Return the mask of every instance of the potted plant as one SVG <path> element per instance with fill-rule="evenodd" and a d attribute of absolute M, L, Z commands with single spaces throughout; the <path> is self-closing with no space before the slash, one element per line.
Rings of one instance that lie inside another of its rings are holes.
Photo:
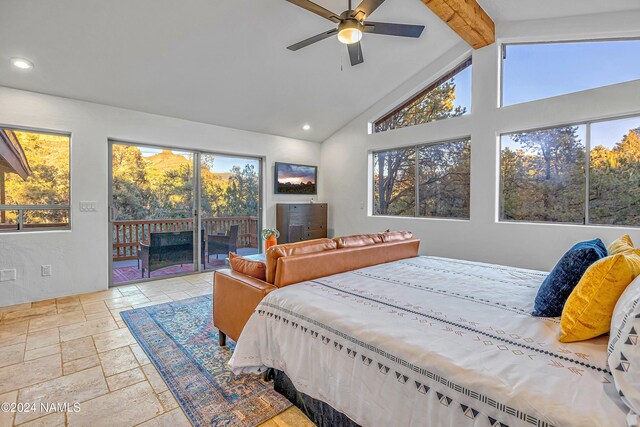
<path fill-rule="evenodd" d="M 262 237 L 265 241 L 265 249 L 267 249 L 277 244 L 277 239 L 280 235 L 280 232 L 276 229 L 272 229 L 268 228 L 262 230 Z"/>

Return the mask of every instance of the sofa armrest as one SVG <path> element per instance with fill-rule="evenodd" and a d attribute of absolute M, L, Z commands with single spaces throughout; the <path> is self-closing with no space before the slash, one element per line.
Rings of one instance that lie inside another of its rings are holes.
<path fill-rule="evenodd" d="M 278 288 L 271 284 L 231 270 L 224 269 L 215 271 L 214 278 L 214 288 L 213 319 L 215 327 L 235 341 L 237 341 L 246 323 L 262 299 L 270 292 Z"/>

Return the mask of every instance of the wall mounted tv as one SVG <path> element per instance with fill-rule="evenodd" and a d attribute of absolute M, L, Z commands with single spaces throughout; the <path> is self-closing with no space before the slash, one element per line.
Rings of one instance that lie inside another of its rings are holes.
<path fill-rule="evenodd" d="M 317 194 L 317 166 L 301 165 L 275 162 L 275 188 L 274 190 L 276 194 L 292 194 L 313 195 Z"/>

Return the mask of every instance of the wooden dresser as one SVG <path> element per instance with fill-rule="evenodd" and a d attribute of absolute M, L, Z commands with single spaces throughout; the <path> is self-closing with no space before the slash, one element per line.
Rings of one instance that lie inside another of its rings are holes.
<path fill-rule="evenodd" d="M 276 228 L 281 232 L 277 243 L 290 243 L 300 241 L 327 237 L 327 203 L 302 203 L 300 204 L 276 204 Z"/>

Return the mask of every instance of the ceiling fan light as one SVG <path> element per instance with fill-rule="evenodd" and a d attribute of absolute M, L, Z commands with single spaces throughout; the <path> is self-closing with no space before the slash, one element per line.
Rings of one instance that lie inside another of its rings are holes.
<path fill-rule="evenodd" d="M 340 42 L 347 45 L 357 43 L 362 39 L 363 33 L 363 29 L 362 24 L 358 21 L 354 19 L 348 19 L 341 22 L 338 27 L 338 34 L 337 36 Z"/>
<path fill-rule="evenodd" d="M 338 38 L 341 43 L 346 44 L 353 44 L 359 42 L 362 38 L 363 33 L 360 29 L 356 28 L 347 28 L 342 30 L 338 34 Z"/>

